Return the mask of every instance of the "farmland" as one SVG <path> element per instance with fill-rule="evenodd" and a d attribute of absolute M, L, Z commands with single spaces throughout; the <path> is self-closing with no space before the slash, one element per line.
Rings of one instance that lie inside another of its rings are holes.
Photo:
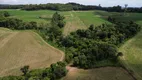
<path fill-rule="evenodd" d="M 74 68 L 69 69 L 69 73 L 67 75 L 63 80 L 134 80 L 125 70 L 121 68 L 110 67 L 107 67 L 103 68 L 99 68 L 86 70 Z"/>
<path fill-rule="evenodd" d="M 41 39 L 41 37 L 34 32 L 29 30 L 25 31 L 14 31 L 4 28 L 0 28 L 0 64 L 4 64 L 0 67 L 1 72 L 0 73 L 1 76 L 11 75 L 12 74 L 16 75 L 20 73 L 21 74 L 19 70 L 22 66 L 26 65 L 30 65 L 30 69 L 44 68 L 55 62 L 63 60 L 64 53 L 56 49 L 49 45 Z M 103 24 L 101 23 L 105 23 L 112 24 L 106 20 L 108 16 L 111 16 L 115 18 L 119 21 L 125 21 L 132 20 L 136 22 L 141 25 L 142 25 L 142 14 L 140 13 L 127 13 L 124 17 L 123 13 L 113 12 L 99 11 L 95 10 L 97 11 L 70 11 L 60 12 L 59 10 L 60 14 L 65 16 L 66 25 L 63 29 L 63 35 L 66 36 L 70 34 L 70 33 L 79 29 L 86 29 L 91 25 L 89 24 L 93 24 L 96 26 Z M 92 69 L 86 70 L 74 68 L 70 70 L 66 77 L 65 76 L 64 80 L 84 80 L 88 79 L 93 80 L 123 80 L 133 80 L 133 79 L 128 73 L 128 72 L 121 68 L 107 67 L 106 68 Z M 128 70 L 130 70 L 138 80 L 142 80 L 142 63 L 141 65 L 142 59 L 141 60 L 142 54 L 142 50 L 141 52 L 142 46 L 142 42 L 141 44 L 142 38 L 142 31 L 141 31 L 133 38 L 127 41 L 119 48 L 119 51 L 123 52 L 124 56 L 122 58 L 121 56 L 121 61 Z M 37 22 L 39 24 L 44 23 L 50 23 L 52 16 L 56 11 L 48 10 L 29 11 L 10 9 L 6 10 L 2 10 L 4 11 L 8 11 L 11 15 L 10 17 L 14 18 L 18 18 L 26 22 L 33 21 Z"/>
<path fill-rule="evenodd" d="M 128 69 L 133 71 L 134 75 L 139 79 L 137 80 L 141 80 L 142 78 L 142 62 L 141 64 L 142 60 L 142 57 L 141 59 L 142 55 L 142 50 L 141 52 L 142 48 L 142 41 L 141 43 L 142 39 L 142 31 L 133 38 L 129 40 L 121 47 L 120 46 L 120 51 L 124 53 L 124 57 L 121 58 L 123 63 L 124 63 L 124 64 Z M 140 21 L 139 24 L 142 24 Z"/>
<path fill-rule="evenodd" d="M 2 28 L 0 28 L 0 62 L 1 65 L 0 70 L 0 76 L 15 75 L 21 75 L 20 68 L 26 65 L 30 65 L 30 69 L 44 68 L 50 66 L 50 64 L 55 63 L 55 62 L 63 60 L 63 56 L 64 56 L 63 52 L 59 50 L 52 47 L 42 40 L 41 37 L 34 32 L 32 31 L 13 31 L 8 29 Z"/>
<path fill-rule="evenodd" d="M 75 31 L 79 29 L 86 29 L 92 24 L 94 24 L 96 26 L 101 25 L 103 23 L 109 23 L 109 22 L 101 18 L 100 17 L 100 16 L 94 14 L 94 11 L 80 11 L 82 12 L 78 11 L 68 11 L 64 12 L 60 12 L 62 16 L 63 14 L 65 17 L 66 25 L 64 29 L 63 28 L 63 33 L 65 36 L 70 34 L 68 33 Z M 55 13 L 55 11 L 47 10 L 30 11 L 18 10 L 14 9 L 14 10 L 7 9 L 5 10 L 1 10 L 4 11 L 8 11 L 11 15 L 11 17 L 17 18 L 22 20 L 26 22 L 33 21 L 34 21 L 40 24 L 43 23 L 43 24 L 46 23 L 50 23 L 53 13 Z"/>

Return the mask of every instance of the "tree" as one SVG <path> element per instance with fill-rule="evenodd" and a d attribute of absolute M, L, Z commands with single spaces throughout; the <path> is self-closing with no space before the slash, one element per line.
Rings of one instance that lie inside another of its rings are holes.
<path fill-rule="evenodd" d="M 9 17 L 11 15 L 6 11 L 4 11 L 4 15 L 5 17 Z"/>
<path fill-rule="evenodd" d="M 122 52 L 118 52 L 117 57 L 122 56 L 123 56 L 123 53 Z"/>
<path fill-rule="evenodd" d="M 92 23 L 89 28 L 89 30 L 93 31 L 94 29 L 94 25 Z"/>
<path fill-rule="evenodd" d="M 23 73 L 25 76 L 27 74 L 29 70 L 29 66 L 24 66 L 24 67 L 20 69 Z"/>

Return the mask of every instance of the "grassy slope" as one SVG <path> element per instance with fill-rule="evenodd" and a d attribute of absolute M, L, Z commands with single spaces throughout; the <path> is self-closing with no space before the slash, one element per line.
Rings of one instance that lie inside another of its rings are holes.
<path fill-rule="evenodd" d="M 54 63 L 63 59 L 63 52 L 60 51 L 45 43 L 41 38 L 41 37 L 32 31 L 12 31 L 2 28 L 2 29 L 0 28 L 0 61 L 0 66 L 1 64 L 0 71 L 0 76 L 13 75 L 18 75 L 22 72 L 20 72 L 20 68 L 26 65 L 29 65 L 30 67 L 30 69 L 34 69 L 47 67 L 51 65 L 50 64 Z"/>
<path fill-rule="evenodd" d="M 103 23 L 109 23 L 109 22 L 101 18 L 99 18 L 101 17 L 93 12 L 95 11 L 78 11 L 74 14 L 77 15 L 80 19 L 80 21 L 81 19 L 86 26 L 91 26 L 89 25 L 94 24 L 96 26 L 101 25 Z"/>
<path fill-rule="evenodd" d="M 123 62 L 126 67 L 134 72 L 134 75 L 139 79 L 137 80 L 142 80 L 142 57 L 141 59 L 142 55 L 142 29 L 141 32 L 140 32 L 133 38 L 129 40 L 121 47 L 120 48 L 119 50 L 124 53 L 124 56 L 121 58 Z M 142 21 L 137 22 L 142 25 Z"/>
<path fill-rule="evenodd" d="M 134 80 L 125 70 L 121 68 L 110 67 L 107 67 L 103 68 L 99 68 L 87 70 L 73 68 L 69 69 L 69 73 L 67 75 L 63 80 Z"/>
<path fill-rule="evenodd" d="M 65 12 L 63 13 L 68 13 L 68 16 L 67 14 L 66 19 L 67 23 L 64 29 L 63 34 L 67 35 L 71 32 L 75 31 L 79 29 L 84 29 L 88 28 L 91 24 L 94 24 L 96 26 L 101 25 L 103 23 L 109 23 L 109 22 L 101 18 L 99 18 L 101 17 L 93 13 L 95 12 L 92 11 L 71 11 L 69 12 Z"/>
<path fill-rule="evenodd" d="M 42 23 L 40 22 L 45 23 L 50 22 L 51 19 L 53 14 L 54 14 L 55 11 L 47 10 L 31 11 L 18 10 L 14 9 L 5 9 L 2 11 L 8 11 L 11 15 L 11 17 L 17 18 L 27 22 L 31 21 L 35 21 L 39 23 Z M 47 19 L 41 19 L 38 17 L 42 17 Z"/>

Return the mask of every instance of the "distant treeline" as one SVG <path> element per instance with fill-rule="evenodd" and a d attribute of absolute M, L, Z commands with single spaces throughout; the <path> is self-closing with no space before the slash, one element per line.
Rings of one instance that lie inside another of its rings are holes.
<path fill-rule="evenodd" d="M 37 4 L 23 5 L 0 5 L 0 9 L 16 9 L 31 10 L 53 10 L 64 11 L 79 10 L 103 10 L 113 12 L 124 12 L 125 9 L 118 5 L 119 6 L 107 7 L 101 7 L 101 5 L 98 6 L 94 5 L 84 5 L 76 3 L 69 3 L 65 4 L 57 3 L 50 3 L 46 4 Z M 127 12 L 136 12 L 141 13 L 142 11 L 142 7 L 140 8 L 132 7 L 128 7 L 127 10 Z"/>

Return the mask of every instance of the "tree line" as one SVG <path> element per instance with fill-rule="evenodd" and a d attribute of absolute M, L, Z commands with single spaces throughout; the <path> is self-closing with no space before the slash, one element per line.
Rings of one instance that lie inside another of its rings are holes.
<path fill-rule="evenodd" d="M 84 5 L 76 3 L 68 3 L 64 4 L 58 3 L 50 3 L 46 4 L 35 4 L 21 5 L 0 5 L 0 9 L 15 9 L 30 10 L 53 10 L 64 11 L 79 10 L 102 10 L 112 12 L 123 12 L 127 9 L 120 7 L 122 6 L 117 5 L 119 6 L 107 7 L 103 7 L 100 5 L 96 6 L 98 5 Z M 135 12 L 142 13 L 142 7 L 128 7 L 127 10 L 127 12 Z"/>
<path fill-rule="evenodd" d="M 38 69 L 29 71 L 29 66 L 25 66 L 20 69 L 23 73 L 23 75 L 21 76 L 8 76 L 0 78 L 0 80 L 57 80 L 65 76 L 66 76 L 67 72 L 66 68 L 66 64 L 63 62 L 59 62 L 55 63 L 51 64 L 52 65 L 48 68 L 42 69 Z"/>

